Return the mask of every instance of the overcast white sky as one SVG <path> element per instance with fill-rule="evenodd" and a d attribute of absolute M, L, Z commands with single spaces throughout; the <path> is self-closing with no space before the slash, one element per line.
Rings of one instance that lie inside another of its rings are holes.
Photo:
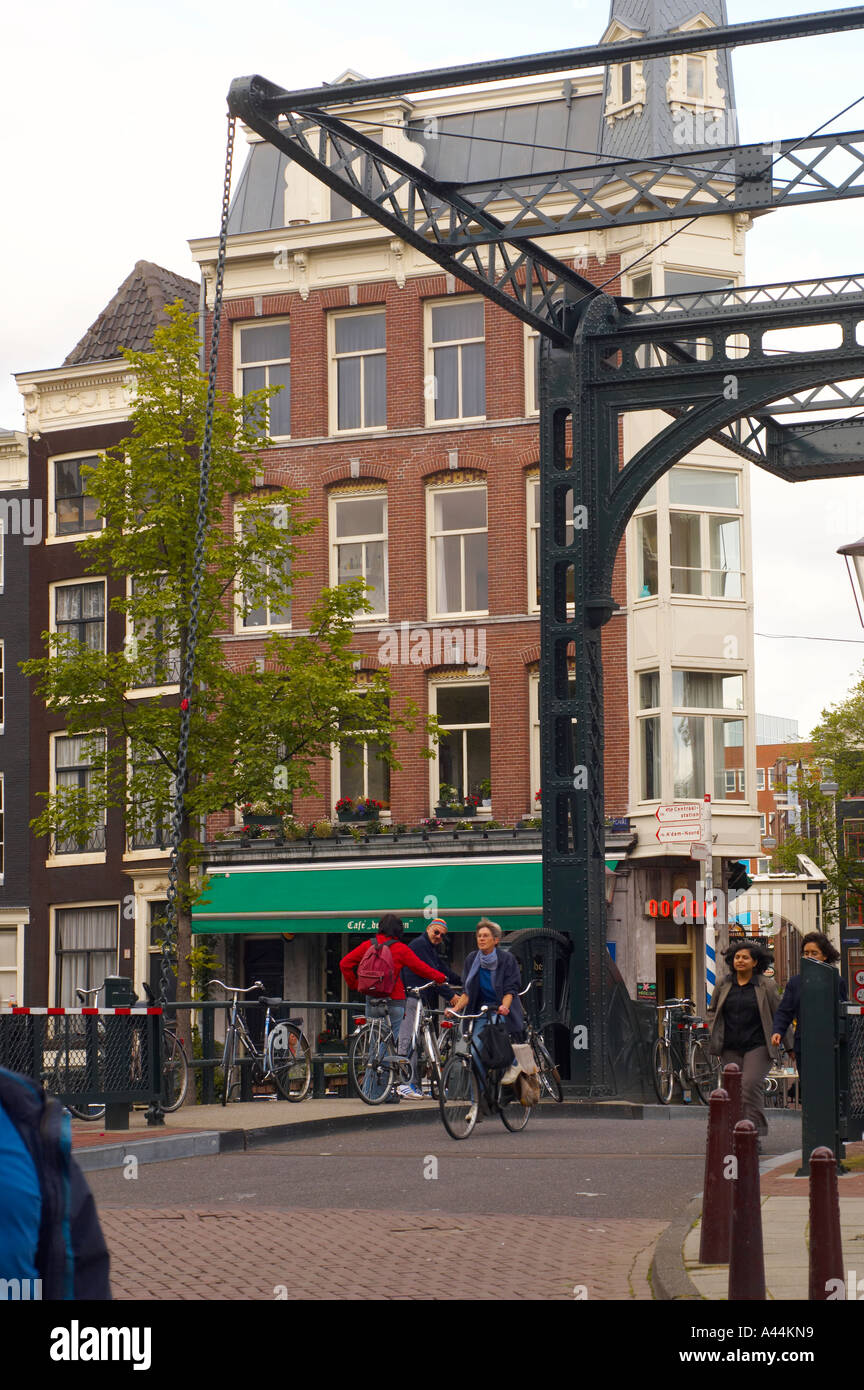
<path fill-rule="evenodd" d="M 602 0 L 550 0 L 541 8 L 510 0 L 479 0 L 472 6 L 447 0 L 415 10 L 383 0 L 331 0 L 325 8 L 262 0 L 240 8 L 223 0 L 152 0 L 146 5 L 105 0 L 44 0 L 35 11 L 21 5 L 4 11 L 4 76 L 0 98 L 0 163 L 4 178 L 4 214 L 0 222 L 0 290 L 4 321 L 0 353 L 0 427 L 22 428 L 22 414 L 11 372 L 59 365 L 140 257 L 197 278 L 186 239 L 217 231 L 225 140 L 225 98 L 231 78 L 256 71 L 290 88 L 330 81 L 348 66 L 372 76 L 595 43 L 605 27 L 609 8 Z M 798 719 L 805 734 L 824 707 L 842 698 L 864 661 L 864 639 L 838 546 L 864 534 L 864 479 L 790 486 L 755 468 L 752 477 L 757 632 L 784 637 L 756 637 L 758 710 Z M 864 32 L 739 49 L 733 58 L 742 141 L 804 136 L 864 93 Z M 751 284 L 862 271 L 861 202 L 774 213 L 758 221 L 748 240 L 748 279 Z M 831 7 L 809 0 L 729 0 L 730 23 Z M 829 128 L 836 130 L 864 129 L 864 102 Z"/>

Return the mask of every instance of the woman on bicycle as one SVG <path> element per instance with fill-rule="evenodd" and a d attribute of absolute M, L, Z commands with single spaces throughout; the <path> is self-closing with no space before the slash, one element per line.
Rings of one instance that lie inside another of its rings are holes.
<path fill-rule="evenodd" d="M 492 1010 L 504 1019 L 511 1042 L 521 1042 L 524 1032 L 524 1015 L 519 995 L 521 980 L 518 962 L 509 952 L 497 949 L 503 933 L 498 924 L 483 917 L 478 924 L 476 935 L 478 949 L 467 956 L 464 966 L 464 993 L 450 1005 L 458 1012 L 466 1008 L 469 1014 L 478 1013 L 484 1004 L 489 1008 L 490 1014 L 477 1019 L 473 1033 L 475 1055 L 483 1028 L 488 1024 Z M 478 1064 L 483 1075 L 484 1069 L 478 1056 Z"/>
<path fill-rule="evenodd" d="M 759 1152 L 768 1127 L 764 1111 L 764 1082 L 771 1065 L 773 1018 L 779 1003 L 779 993 L 774 980 L 765 977 L 765 970 L 772 962 L 772 955 L 762 944 L 750 941 L 731 945 L 723 956 L 730 972 L 717 988 L 707 1015 L 711 1030 L 709 1044 L 710 1052 L 721 1057 L 721 1064 L 736 1063 L 742 1070 L 742 1116 L 753 1121 L 759 1136 Z"/>

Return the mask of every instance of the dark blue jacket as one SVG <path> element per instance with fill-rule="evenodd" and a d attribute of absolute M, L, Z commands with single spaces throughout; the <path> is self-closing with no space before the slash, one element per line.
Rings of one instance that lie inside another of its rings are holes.
<path fill-rule="evenodd" d="M 775 1013 L 773 1024 L 773 1031 L 784 1036 L 794 1020 L 798 1020 L 794 1038 L 794 1051 L 799 1055 L 801 1051 L 800 1005 L 801 997 L 801 973 L 790 976 L 780 1003 Z M 848 996 L 845 981 L 840 977 L 840 1000 L 846 1000 Z"/>
<path fill-rule="evenodd" d="M 461 988 L 461 977 L 449 968 L 435 945 L 425 932 L 420 936 L 405 942 L 415 954 L 429 966 L 445 974 L 449 983 Z M 402 972 L 402 978 L 405 988 L 415 988 L 428 982 L 406 966 Z M 448 1000 L 452 995 L 452 991 L 443 987 L 439 987 L 438 993 Z M 425 990 L 422 998 L 435 997 L 435 989 Z"/>
<path fill-rule="evenodd" d="M 513 995 L 509 1013 L 505 1019 L 509 1033 L 514 1034 L 523 1032 L 525 1023 L 519 992 L 522 987 L 520 968 L 517 959 L 499 945 L 497 949 L 498 953 L 498 964 L 496 969 L 492 971 L 492 981 L 497 1001 L 501 1003 L 505 994 L 509 993 Z M 465 1012 L 469 1014 L 478 1013 L 483 1002 L 480 993 L 479 970 L 471 982 L 465 986 L 468 996 Z M 466 983 L 478 951 L 474 951 L 466 958 L 463 969 Z"/>
<path fill-rule="evenodd" d="M 58 1101 L 47 1096 L 34 1081 L 0 1067 L 0 1103 L 22 1139 L 33 1162 L 38 1177 L 42 1199 L 41 1218 L 36 1263 L 44 1300 L 110 1300 L 109 1256 L 90 1189 L 78 1165 L 71 1156 L 71 1118 Z"/>

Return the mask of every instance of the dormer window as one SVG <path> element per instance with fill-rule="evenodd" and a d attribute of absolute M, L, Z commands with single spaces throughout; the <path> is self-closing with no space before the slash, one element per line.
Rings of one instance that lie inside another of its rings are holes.
<path fill-rule="evenodd" d="M 621 66 L 621 98 L 622 104 L 628 104 L 632 99 L 632 64 L 628 63 Z"/>
<path fill-rule="evenodd" d="M 703 102 L 705 98 L 705 58 L 701 56 L 688 56 L 686 62 L 686 92 L 688 100 Z"/>
<path fill-rule="evenodd" d="M 641 59 L 628 62 L 609 64 L 604 116 L 610 128 L 615 121 L 632 115 L 639 116 L 643 113 L 647 90 Z M 644 37 L 642 32 L 629 28 L 616 19 L 612 21 L 601 42 L 612 44 Z"/>

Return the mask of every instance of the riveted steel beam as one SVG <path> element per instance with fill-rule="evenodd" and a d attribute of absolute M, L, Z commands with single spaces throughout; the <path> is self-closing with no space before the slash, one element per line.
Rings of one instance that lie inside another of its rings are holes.
<path fill-rule="evenodd" d="M 769 463 L 772 471 L 793 481 L 818 480 L 825 478 L 858 476 L 864 473 L 864 420 L 857 419 L 778 424 L 772 420 L 767 427 L 767 447 Z"/>
<path fill-rule="evenodd" d="M 388 96 L 575 70 L 692 51 L 704 51 L 708 38 L 705 29 L 624 40 L 614 44 L 601 44 L 504 59 L 460 65 L 376 79 L 359 79 L 345 85 L 320 87 L 292 92 L 282 90 L 268 98 L 267 112 L 280 112 L 287 100 L 294 110 L 310 106 L 324 107 Z M 710 32 L 711 48 L 730 48 L 864 28 L 864 6 L 753 21 L 747 23 L 714 27 Z M 230 105 L 236 84 L 232 84 L 228 99 Z"/>

